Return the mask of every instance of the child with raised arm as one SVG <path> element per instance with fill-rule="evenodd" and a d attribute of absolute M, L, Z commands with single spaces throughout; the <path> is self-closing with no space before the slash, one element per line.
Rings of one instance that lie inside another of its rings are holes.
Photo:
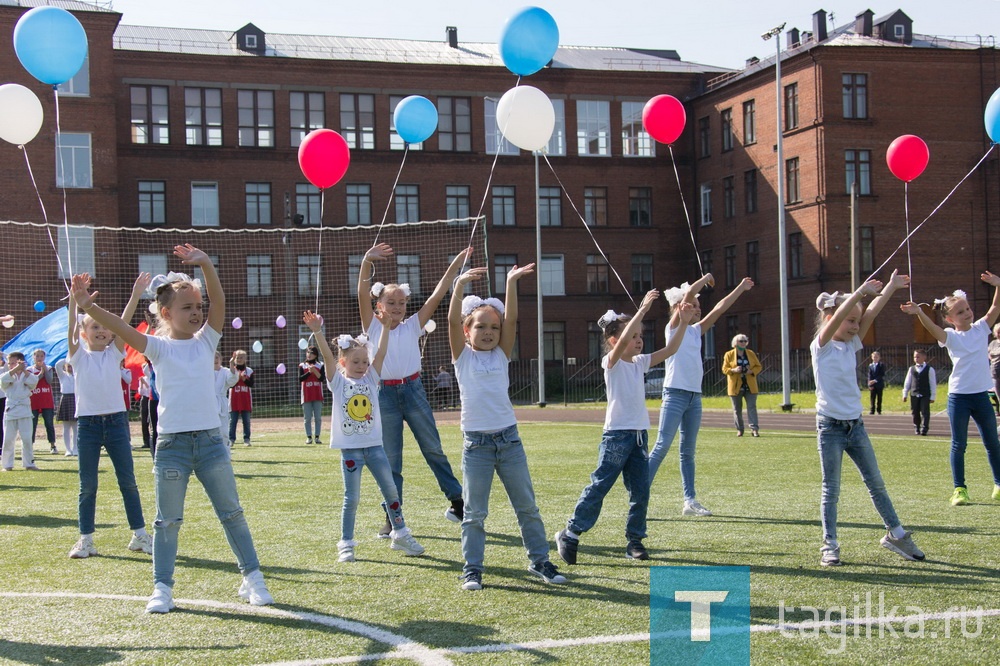
<path fill-rule="evenodd" d="M 424 333 L 424 328 L 445 295 L 462 265 L 471 255 L 471 248 L 458 253 L 427 300 L 417 312 L 407 318 L 406 311 L 410 288 L 408 284 L 371 283 L 374 261 L 384 261 L 393 254 L 391 247 L 384 243 L 372 247 L 365 254 L 359 273 L 358 300 L 362 326 L 371 339 L 378 339 L 382 322 L 372 317 L 375 309 L 388 314 L 387 324 L 391 332 L 390 346 L 381 372 L 382 380 L 379 396 L 385 450 L 401 502 L 403 497 L 402 455 L 403 439 L 403 422 L 407 423 L 426 462 L 437 480 L 440 489 L 450 503 L 444 514 L 451 522 L 461 522 L 463 518 L 463 487 L 456 478 L 442 446 L 435 420 L 420 376 L 421 362 L 419 339 Z M 386 539 L 393 526 L 387 518 L 378 535 Z M 372 299 L 376 300 L 374 309 Z"/>
<path fill-rule="evenodd" d="M 65 456 L 69 457 L 78 455 L 77 441 L 78 431 L 78 421 L 76 417 L 75 386 L 75 376 L 73 366 L 65 359 L 61 359 L 55 364 L 54 368 L 59 379 L 60 400 L 57 412 L 57 419 L 62 423 L 62 427 Z"/>
<path fill-rule="evenodd" d="M 14 465 L 16 437 L 20 434 L 22 446 L 22 466 L 27 470 L 39 470 L 34 461 L 32 430 L 31 394 L 38 381 L 38 376 L 28 371 L 23 352 L 14 352 L 8 353 L 5 371 L 0 374 L 0 385 L 7 396 L 4 409 L 4 437 L 2 453 L 0 457 L 0 469 L 5 472 L 12 471 Z"/>
<path fill-rule="evenodd" d="M 981 275 L 982 281 L 994 286 L 994 296 L 990 307 L 983 318 L 976 320 L 965 293 L 961 289 L 942 299 L 936 299 L 934 307 L 942 312 L 944 320 L 954 328 L 942 329 L 925 314 L 919 305 L 909 302 L 901 306 L 902 312 L 917 316 L 924 327 L 948 352 L 953 368 L 949 381 L 949 392 L 947 409 L 951 428 L 951 442 L 950 459 L 954 488 L 951 502 L 953 506 L 967 505 L 970 501 L 965 478 L 965 455 L 970 417 L 975 421 L 986 449 L 994 483 L 992 498 L 1000 501 L 1000 440 L 997 433 L 997 420 L 988 395 L 993 386 L 989 363 L 988 348 L 990 329 L 1000 315 L 1000 277 L 985 270 Z"/>
<path fill-rule="evenodd" d="M 317 346 L 309 346 L 306 350 L 306 357 L 304 362 L 299 364 L 299 371 L 300 391 L 306 440 L 306 444 L 314 444 L 321 445 L 322 411 L 324 400 L 323 387 L 327 381 L 324 361 L 319 360 L 320 353 Z"/>
<path fill-rule="evenodd" d="M 340 450 L 345 491 L 341 524 L 341 539 L 338 543 L 338 562 L 355 562 L 354 548 L 358 545 L 354 539 L 356 513 L 360 498 L 360 471 L 366 465 L 380 487 L 384 500 L 383 508 L 393 523 L 390 548 L 401 551 L 408 556 L 420 556 L 425 550 L 415 539 L 406 525 L 390 467 L 383 446 L 378 394 L 379 373 L 383 365 L 390 338 L 388 326 L 382 326 L 377 346 L 370 360 L 368 339 L 363 336 L 357 338 L 344 334 L 337 338 L 339 353 L 336 357 L 321 332 L 322 318 L 311 311 L 305 311 L 303 321 L 315 335 L 327 366 L 338 369 L 328 378 L 328 386 L 333 396 L 333 424 L 330 447 Z M 388 315 L 380 311 L 374 315 L 382 324 L 387 324 Z"/>
<path fill-rule="evenodd" d="M 882 546 L 909 560 L 923 560 L 924 556 L 900 522 L 884 484 L 870 439 L 867 434 L 862 417 L 861 395 L 857 374 L 857 352 L 863 348 L 862 338 L 869 330 L 875 318 L 895 291 L 909 283 L 909 277 L 894 272 L 885 288 L 876 280 L 869 280 L 850 295 L 822 293 L 817 300 L 817 333 L 810 346 L 816 389 L 816 414 L 818 445 L 822 474 L 821 515 L 823 534 L 820 565 L 825 566 L 840 566 L 840 547 L 837 537 L 837 515 L 843 458 L 845 452 L 856 465 L 868 490 L 875 508 L 884 523 L 886 533 L 880 542 Z M 864 297 L 878 295 L 865 310 L 860 303 Z"/>
<path fill-rule="evenodd" d="M 178 273 L 154 277 L 159 335 L 142 335 L 120 318 L 95 305 L 96 292 L 91 295 L 84 283 L 73 280 L 73 294 L 80 308 L 155 364 L 160 401 L 158 407 L 158 446 L 154 459 L 157 513 L 154 536 L 154 590 L 146 609 L 148 613 L 168 613 L 173 607 L 174 570 L 187 486 L 193 472 L 201 482 L 220 521 L 243 576 L 238 595 L 254 606 L 274 603 L 263 579 L 253 541 L 239 500 L 228 446 L 220 433 L 213 378 L 213 360 L 225 319 L 225 297 L 217 271 L 208 255 L 190 244 L 174 246 L 174 254 L 184 263 L 202 268 L 210 301 L 207 320 L 203 316 L 201 283 Z"/>
<path fill-rule="evenodd" d="M 525 454 L 509 393 L 508 360 L 515 342 L 518 311 L 517 283 L 520 278 L 533 272 L 534 263 L 523 267 L 514 266 L 506 277 L 506 306 L 494 297 L 484 300 L 475 296 L 462 297 L 465 285 L 486 275 L 487 268 L 474 268 L 459 276 L 453 288 L 448 315 L 450 347 L 461 398 L 461 428 L 463 435 L 464 518 L 462 522 L 462 550 L 465 561 L 461 587 L 466 590 L 481 590 L 486 536 L 484 523 L 488 513 L 489 497 L 494 475 L 499 476 L 517 517 L 523 543 L 529 559 L 528 571 L 549 583 L 562 583 L 566 581 L 549 559 L 549 544 L 536 502 Z"/>
<path fill-rule="evenodd" d="M 75 299 L 71 292 L 68 310 L 68 354 L 79 388 L 79 399 L 74 407 L 79 428 L 78 437 L 80 489 L 78 507 L 80 537 L 69 552 L 69 558 L 81 559 L 98 554 L 94 541 L 96 507 L 101 449 L 105 449 L 115 471 L 129 526 L 133 533 L 127 549 L 152 553 L 152 540 L 146 529 L 133 463 L 128 414 L 124 406 L 121 389 L 121 364 L 124 359 L 124 340 L 89 315 L 78 320 Z M 127 322 L 131 320 L 142 294 L 150 286 L 151 278 L 148 273 L 140 273 L 120 319 Z M 73 276 L 73 283 L 89 288 L 90 276 L 86 273 Z"/>
<path fill-rule="evenodd" d="M 608 402 L 602 438 L 598 453 L 598 466 L 591 476 L 591 483 L 583 490 L 565 530 L 558 531 L 555 538 L 559 554 L 567 564 L 576 564 L 579 536 L 592 528 L 599 518 L 604 499 L 620 475 L 628 494 L 629 506 L 625 532 L 626 542 L 625 554 L 628 559 L 647 560 L 649 556 L 642 542 L 646 535 L 646 519 L 649 496 L 648 463 L 648 431 L 650 421 L 645 399 L 645 375 L 652 365 L 662 362 L 679 348 L 683 336 L 673 336 L 665 348 L 643 355 L 642 320 L 660 294 L 656 289 L 647 292 L 636 315 L 632 317 L 609 310 L 598 320 L 608 353 L 602 358 Z M 694 312 L 690 304 L 682 304 L 673 314 L 685 326 Z"/>

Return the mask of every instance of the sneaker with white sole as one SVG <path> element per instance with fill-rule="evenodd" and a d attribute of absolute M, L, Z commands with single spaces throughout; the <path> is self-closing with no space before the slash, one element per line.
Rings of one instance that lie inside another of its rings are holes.
<path fill-rule="evenodd" d="M 377 538 L 382 539 L 389 539 L 393 529 L 392 524 L 387 517 L 382 526 L 379 530 L 377 534 Z"/>
<path fill-rule="evenodd" d="M 337 543 L 338 549 L 338 562 L 344 563 L 345 562 L 354 562 L 355 558 L 354 549 L 357 543 L 353 540 L 346 541 L 342 540 Z"/>
<path fill-rule="evenodd" d="M 274 600 L 267 588 L 262 574 L 259 569 L 244 576 L 238 592 L 239 596 L 245 600 L 251 605 L 258 606 L 265 606 L 273 604 Z"/>
<path fill-rule="evenodd" d="M 82 559 L 99 554 L 93 543 L 93 535 L 86 535 L 80 537 L 69 553 L 69 557 L 73 559 Z"/>
<path fill-rule="evenodd" d="M 167 613 L 175 607 L 173 602 L 172 593 L 172 588 L 163 583 L 156 583 L 154 587 L 154 591 L 147 604 L 145 609 L 147 613 Z"/>
<path fill-rule="evenodd" d="M 560 584 L 565 583 L 567 579 L 559 573 L 557 567 L 547 560 L 537 564 L 529 564 L 528 571 L 538 576 L 547 583 L 556 584 Z"/>
<path fill-rule="evenodd" d="M 887 549 L 895 553 L 908 560 L 915 561 L 921 561 L 925 559 L 925 554 L 916 546 L 911 537 L 912 532 L 907 531 L 901 538 L 895 539 L 889 532 L 881 539 L 880 544 Z"/>
<path fill-rule="evenodd" d="M 445 511 L 444 515 L 447 520 L 457 523 L 462 523 L 464 516 L 464 501 L 462 498 L 451 500 L 451 506 Z"/>
<path fill-rule="evenodd" d="M 565 563 L 575 565 L 577 561 L 577 554 L 579 543 L 579 539 L 573 537 L 568 534 L 568 530 L 564 529 L 556 533 L 555 538 L 558 553 Z"/>
<path fill-rule="evenodd" d="M 143 552 L 147 554 L 152 554 L 153 545 L 151 535 L 147 533 L 141 535 L 133 534 L 130 541 L 128 548 L 130 551 L 139 552 Z"/>
<path fill-rule="evenodd" d="M 419 544 L 413 536 L 409 528 L 404 528 L 397 530 L 393 530 L 390 535 L 391 540 L 390 549 L 403 551 L 405 556 L 419 556 L 425 553 L 425 548 Z"/>
<path fill-rule="evenodd" d="M 682 510 L 682 515 L 689 516 L 699 516 L 703 517 L 712 516 L 712 512 L 695 500 L 688 500 L 684 502 Z"/>
<path fill-rule="evenodd" d="M 820 564 L 825 567 L 834 566 L 839 566 L 843 563 L 840 559 L 840 546 L 834 542 L 825 541 L 821 549 L 821 557 Z"/>
<path fill-rule="evenodd" d="M 460 587 L 464 590 L 481 590 L 483 586 L 482 583 L 482 571 L 474 570 L 464 574 L 459 578 L 463 581 Z"/>

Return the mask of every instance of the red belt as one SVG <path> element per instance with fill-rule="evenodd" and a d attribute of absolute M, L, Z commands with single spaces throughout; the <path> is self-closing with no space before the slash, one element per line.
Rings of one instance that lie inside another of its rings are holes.
<path fill-rule="evenodd" d="M 382 381 L 383 385 L 387 386 L 391 386 L 398 385 L 408 382 L 414 381 L 420 378 L 420 371 L 412 375 L 401 379 L 387 379 Z"/>

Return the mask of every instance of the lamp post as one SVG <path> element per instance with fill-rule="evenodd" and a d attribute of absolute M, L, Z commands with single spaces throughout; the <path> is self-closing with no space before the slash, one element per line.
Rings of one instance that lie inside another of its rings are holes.
<path fill-rule="evenodd" d="M 792 407 L 790 392 L 790 367 L 788 306 L 785 210 L 783 142 L 783 120 L 780 36 L 786 24 L 784 23 L 760 35 L 766 41 L 774 38 L 776 48 L 775 71 L 776 101 L 776 134 L 777 140 L 776 147 L 777 159 L 776 170 L 778 220 L 779 292 L 782 388 L 783 396 L 782 410 L 790 411 Z"/>

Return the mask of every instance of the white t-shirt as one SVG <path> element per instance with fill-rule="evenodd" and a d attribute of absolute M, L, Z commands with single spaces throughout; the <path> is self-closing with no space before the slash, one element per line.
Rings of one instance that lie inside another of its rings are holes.
<path fill-rule="evenodd" d="M 224 366 L 214 371 L 214 384 L 217 403 L 217 413 L 221 416 L 229 414 L 230 410 L 229 398 L 227 393 L 229 389 L 237 383 L 239 376 L 237 373 L 233 373 L 230 368 Z"/>
<path fill-rule="evenodd" d="M 156 368 L 156 389 L 159 394 L 157 432 L 163 434 L 218 429 L 220 424 L 215 393 L 214 368 L 214 355 L 222 334 L 206 324 L 192 338 L 183 340 L 147 335 L 146 356 Z"/>
<path fill-rule="evenodd" d="M 678 334 L 683 328 L 685 336 L 677 352 L 666 359 L 663 387 L 686 390 L 697 393 L 702 393 L 703 367 L 701 353 L 701 329 L 699 325 L 678 326 L 672 329 L 668 323 L 665 332 L 668 344 L 673 335 Z"/>
<path fill-rule="evenodd" d="M 66 371 L 66 359 L 57 362 L 54 367 L 59 379 L 59 383 L 60 395 L 75 394 L 75 374 Z"/>
<path fill-rule="evenodd" d="M 331 430 L 330 448 L 337 449 L 365 448 L 382 445 L 382 427 L 378 401 L 379 375 L 371 365 L 366 373 L 361 379 L 350 379 L 336 369 L 328 379 L 327 385 L 333 396 L 333 407 L 332 412 L 334 424 Z"/>
<path fill-rule="evenodd" d="M 82 342 L 69 360 L 73 367 L 79 389 L 76 395 L 76 417 L 116 414 L 125 411 L 122 395 L 121 370 L 120 365 L 125 355 L 113 342 L 100 352 L 91 352 Z"/>
<path fill-rule="evenodd" d="M 860 418 L 862 412 L 861 397 L 857 373 L 857 352 L 864 348 L 859 336 L 854 336 L 850 341 L 840 342 L 832 339 L 824 346 L 820 348 L 818 337 L 814 338 L 810 345 L 814 378 L 816 386 L 816 414 L 839 420 L 854 420 Z"/>
<path fill-rule="evenodd" d="M 383 361 L 381 379 L 401 379 L 412 376 L 421 370 L 421 358 L 419 344 L 419 338 L 424 332 L 420 324 L 418 315 L 414 314 L 409 317 L 399 324 L 395 329 L 391 329 L 388 348 Z M 369 349 L 369 355 L 372 360 L 376 352 L 382 329 L 382 325 L 379 320 L 373 317 L 367 333 L 372 345 Z"/>
<path fill-rule="evenodd" d="M 949 394 L 975 394 L 993 390 L 993 383 L 988 354 L 988 344 L 990 328 L 985 318 L 981 318 L 973 323 L 968 331 L 961 332 L 951 328 L 944 329 L 947 341 L 938 345 L 946 348 L 953 365 L 953 369 L 949 379 Z"/>
<path fill-rule="evenodd" d="M 650 426 L 650 419 L 645 400 L 645 385 L 644 376 L 650 367 L 651 356 L 647 354 L 640 354 L 633 357 L 631 363 L 621 359 L 610 369 L 608 369 L 608 354 L 603 357 L 601 363 L 603 369 L 608 401 L 604 430 L 647 430 Z"/>
<path fill-rule="evenodd" d="M 508 357 L 499 346 L 489 351 L 476 351 L 466 345 L 454 362 L 455 372 L 459 387 L 461 399 L 461 409 L 460 426 L 463 432 L 495 432 L 516 424 L 516 419 L 509 395 Z"/>

